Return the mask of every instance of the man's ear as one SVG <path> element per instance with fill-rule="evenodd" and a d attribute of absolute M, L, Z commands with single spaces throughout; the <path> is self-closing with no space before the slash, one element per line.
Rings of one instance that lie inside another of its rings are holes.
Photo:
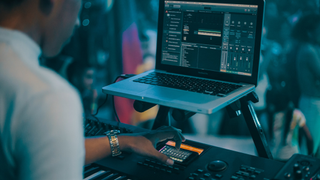
<path fill-rule="evenodd" d="M 56 0 L 39 0 L 39 8 L 42 13 L 47 16 L 50 15 L 51 11 L 52 12 L 55 1 Z"/>

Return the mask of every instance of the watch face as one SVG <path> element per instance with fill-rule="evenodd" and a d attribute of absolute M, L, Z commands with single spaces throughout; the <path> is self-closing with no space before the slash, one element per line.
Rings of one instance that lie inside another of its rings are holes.
<path fill-rule="evenodd" d="M 113 134 L 119 134 L 121 132 L 118 130 L 111 130 L 110 132 Z"/>
<path fill-rule="evenodd" d="M 113 135 L 120 134 L 120 131 L 118 130 L 112 130 L 108 131 L 104 134 L 109 135 Z"/>

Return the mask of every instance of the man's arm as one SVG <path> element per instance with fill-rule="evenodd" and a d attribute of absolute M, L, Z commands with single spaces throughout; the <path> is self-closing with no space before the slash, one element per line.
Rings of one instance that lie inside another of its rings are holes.
<path fill-rule="evenodd" d="M 176 143 L 176 148 L 180 148 L 181 142 L 185 141 L 185 139 L 182 135 L 180 131 L 172 127 L 162 127 L 158 129 L 147 133 L 138 133 L 118 135 L 119 145 L 121 151 L 131 151 L 139 154 L 145 156 L 157 159 L 161 162 L 169 165 L 173 165 L 173 161 L 163 154 L 157 151 L 155 147 L 158 142 L 164 141 L 168 139 L 173 139 Z M 103 158 L 111 155 L 111 151 L 108 136 L 103 137 L 87 138 L 85 141 L 85 147 L 86 151 L 85 164 L 88 164 Z"/>

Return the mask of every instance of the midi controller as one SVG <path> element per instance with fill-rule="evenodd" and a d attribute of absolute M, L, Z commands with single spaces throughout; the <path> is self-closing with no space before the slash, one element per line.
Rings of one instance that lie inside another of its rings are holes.
<path fill-rule="evenodd" d="M 154 159 L 144 157 L 134 153 L 124 152 L 120 156 L 114 157 L 109 157 L 84 167 L 84 179 L 87 180 L 181 180 L 273 180 L 312 180 L 320 179 L 320 160 L 312 157 L 300 155 L 295 155 L 286 163 L 250 155 L 221 148 L 193 141 L 187 140 L 182 145 L 179 151 L 174 149 L 174 142 L 170 141 L 157 145 L 158 150 L 174 160 L 176 162 L 172 167 L 161 163 Z M 149 130 L 115 122 L 109 122 L 103 119 L 87 118 L 85 125 L 85 130 L 86 136 L 91 136 L 102 135 L 107 131 L 113 129 L 117 129 L 124 133 L 133 133 L 149 131 Z"/>

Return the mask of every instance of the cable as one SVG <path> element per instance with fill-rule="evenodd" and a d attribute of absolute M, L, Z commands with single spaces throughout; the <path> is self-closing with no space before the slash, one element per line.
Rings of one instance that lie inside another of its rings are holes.
<path fill-rule="evenodd" d="M 117 121 L 120 122 L 120 119 L 119 118 L 115 107 L 114 96 L 112 96 L 113 110 Z"/>
<path fill-rule="evenodd" d="M 125 79 L 135 76 L 135 74 L 122 74 L 116 78 L 113 83 L 118 82 L 116 81 L 120 78 Z M 116 117 L 116 120 L 118 121 L 118 125 L 119 127 L 120 120 L 116 110 L 114 100 L 114 96 L 112 96 L 112 98 L 113 110 Z M 100 108 L 107 102 L 108 98 L 108 94 L 106 94 L 106 96 L 105 100 L 97 109 L 96 113 L 92 115 L 95 116 L 99 113 Z"/>
<path fill-rule="evenodd" d="M 106 97 L 104 101 L 97 109 L 96 113 L 92 115 L 95 116 L 98 114 L 101 107 L 104 106 L 104 105 L 107 101 L 108 99 L 108 95 L 110 94 L 106 94 Z M 118 76 L 114 81 L 113 83 L 114 83 L 122 76 Z"/>
<path fill-rule="evenodd" d="M 106 97 L 104 101 L 97 109 L 96 113 L 94 114 L 92 114 L 92 116 L 96 116 L 99 112 L 100 108 L 107 102 L 108 98 L 108 94 L 106 94 Z"/>

